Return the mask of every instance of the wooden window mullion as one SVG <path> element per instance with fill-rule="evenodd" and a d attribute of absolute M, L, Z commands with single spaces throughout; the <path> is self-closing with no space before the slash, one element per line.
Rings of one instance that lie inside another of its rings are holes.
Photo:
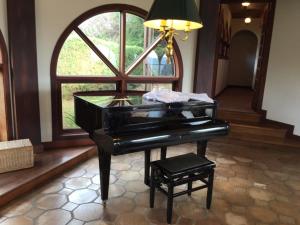
<path fill-rule="evenodd" d="M 143 61 L 150 53 L 161 41 L 163 37 L 161 36 L 160 36 L 145 50 L 139 57 L 128 69 L 126 73 L 126 75 L 128 75 Z"/>
<path fill-rule="evenodd" d="M 95 45 L 78 27 L 74 28 L 74 30 L 94 52 L 112 71 L 116 76 L 119 76 L 120 74 L 118 70 L 115 67 L 105 56 Z"/>

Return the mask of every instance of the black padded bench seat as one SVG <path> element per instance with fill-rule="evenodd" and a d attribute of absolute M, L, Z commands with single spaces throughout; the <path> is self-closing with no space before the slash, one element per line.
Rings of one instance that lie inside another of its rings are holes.
<path fill-rule="evenodd" d="M 161 191 L 168 196 L 167 209 L 167 221 L 170 225 L 172 218 L 173 198 L 182 195 L 186 194 L 191 195 L 192 192 L 202 189 L 207 188 L 207 198 L 206 207 L 209 209 L 211 205 L 213 184 L 215 163 L 211 161 L 204 157 L 198 156 L 193 153 L 186 154 L 177 156 L 162 160 L 151 162 L 150 197 L 150 207 L 153 208 L 154 206 L 155 190 L 156 188 Z M 176 193 L 174 193 L 174 187 L 184 184 L 188 184 L 187 190 Z M 199 180 L 205 184 L 200 186 L 193 188 L 193 182 Z M 167 191 L 162 186 L 167 185 Z"/>

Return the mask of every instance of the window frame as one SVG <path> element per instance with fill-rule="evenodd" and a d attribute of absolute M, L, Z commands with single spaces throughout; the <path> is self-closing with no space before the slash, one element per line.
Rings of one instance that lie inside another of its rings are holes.
<path fill-rule="evenodd" d="M 93 94 L 102 95 L 141 95 L 146 92 L 140 91 L 127 91 L 127 83 L 167 83 L 172 84 L 173 90 L 180 91 L 182 87 L 183 69 L 183 63 L 179 48 L 175 40 L 174 41 L 174 56 L 175 76 L 171 77 L 151 77 L 141 76 L 135 77 L 127 75 L 136 68 L 159 43 L 159 38 L 155 41 L 147 48 L 143 52 L 126 71 L 125 64 L 126 32 L 126 13 L 129 13 L 145 19 L 147 15 L 147 11 L 134 6 L 123 4 L 109 4 L 94 8 L 82 14 L 73 21 L 64 31 L 58 40 L 56 44 L 52 55 L 50 69 L 51 80 L 52 114 L 52 128 L 53 140 L 69 139 L 86 137 L 88 135 L 85 132 L 79 129 L 63 129 L 62 106 L 62 92 L 61 90 L 62 84 L 71 83 L 112 83 L 116 84 L 116 91 L 101 91 L 93 92 Z M 57 76 L 57 65 L 60 52 L 64 44 L 68 37 L 74 30 L 81 38 L 116 75 L 115 77 L 75 76 Z M 109 12 L 120 12 L 120 69 L 115 68 L 97 48 L 94 44 L 90 43 L 88 37 L 79 29 L 79 25 L 83 22 L 94 16 Z M 88 96 L 89 92 L 82 95 Z"/>
<path fill-rule="evenodd" d="M 14 119 L 14 115 L 10 114 L 12 113 L 11 107 L 13 107 L 11 104 L 11 98 L 12 100 L 11 94 L 10 85 L 9 62 L 8 49 L 2 32 L 0 29 L 0 52 L 2 60 L 1 62 L 0 60 L 0 70 L 1 74 L 0 75 L 0 79 L 2 79 L 3 89 L 4 101 L 2 104 L 3 108 L 5 112 L 5 116 L 4 118 L 0 118 L 1 122 L 1 123 L 5 124 L 6 129 L 6 133 L 5 135 L 7 140 L 11 140 L 14 136 L 14 122 L 13 124 Z"/>

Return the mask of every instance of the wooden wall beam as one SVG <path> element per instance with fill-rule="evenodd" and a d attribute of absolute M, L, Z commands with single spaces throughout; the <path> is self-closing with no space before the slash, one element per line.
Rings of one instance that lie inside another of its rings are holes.
<path fill-rule="evenodd" d="M 214 97 L 214 80 L 216 76 L 216 72 L 218 56 L 218 28 L 219 18 L 220 0 L 200 0 L 200 14 L 204 23 L 204 27 L 198 31 L 198 37 L 196 54 L 194 84 L 194 92 L 198 93 L 205 92 L 210 96 Z"/>
<path fill-rule="evenodd" d="M 37 72 L 36 33 L 35 16 L 35 0 L 7 0 L 7 13 L 8 23 L 9 45 L 10 68 L 11 72 L 13 90 L 14 114 L 16 126 L 16 139 L 26 138 L 30 138 L 34 145 L 39 145 L 41 142 L 40 119 L 39 104 L 38 77 Z"/>

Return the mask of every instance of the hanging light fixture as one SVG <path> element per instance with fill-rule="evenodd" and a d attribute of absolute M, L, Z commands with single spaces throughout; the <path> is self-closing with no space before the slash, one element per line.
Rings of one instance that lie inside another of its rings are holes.
<path fill-rule="evenodd" d="M 248 17 L 244 19 L 244 21 L 247 25 L 248 24 L 252 22 L 252 19 L 249 17 Z"/>
<path fill-rule="evenodd" d="M 249 7 L 251 3 L 249 2 L 242 2 L 242 6 L 245 7 Z"/>
<path fill-rule="evenodd" d="M 147 27 L 159 30 L 162 34 L 162 38 L 165 38 L 167 42 L 166 53 L 169 63 L 172 56 L 174 52 L 173 47 L 173 39 L 176 34 L 175 31 L 184 31 L 186 35 L 182 40 L 187 40 L 190 32 L 194 29 L 199 29 L 203 27 L 201 19 L 199 15 L 197 7 L 194 0 L 155 0 L 145 21 L 144 24 Z"/>

